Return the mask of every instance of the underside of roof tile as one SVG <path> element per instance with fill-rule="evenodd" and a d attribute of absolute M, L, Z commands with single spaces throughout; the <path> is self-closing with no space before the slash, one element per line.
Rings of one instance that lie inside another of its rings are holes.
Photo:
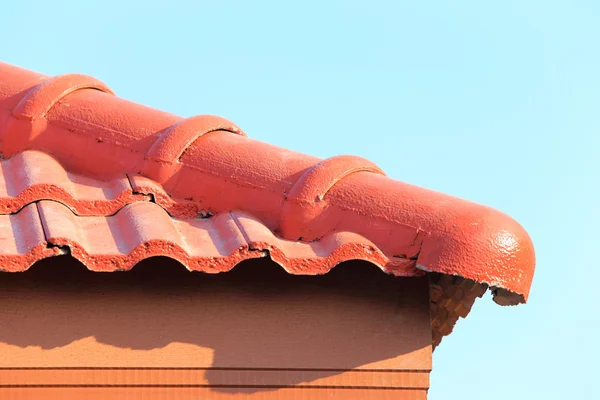
<path fill-rule="evenodd" d="M 489 287 L 499 304 L 515 304 L 526 301 L 536 264 L 533 246 L 525 230 L 514 220 L 494 209 L 391 179 L 372 162 L 353 156 L 339 156 L 323 160 L 250 139 L 238 126 L 220 117 L 202 115 L 185 119 L 118 98 L 105 84 L 85 75 L 69 74 L 51 78 L 0 62 L 0 206 L 1 270 L 22 272 L 38 259 L 68 252 L 95 271 L 128 270 L 142 259 L 162 254 L 176 259 L 192 270 L 207 272 L 227 271 L 244 259 L 269 256 L 292 274 L 323 274 L 344 260 L 363 259 L 396 276 L 413 276 L 430 273 L 432 277 L 447 276 L 453 278 L 432 288 L 432 300 L 439 291 L 434 322 L 445 335 L 459 316 L 464 316 L 483 288 Z"/>

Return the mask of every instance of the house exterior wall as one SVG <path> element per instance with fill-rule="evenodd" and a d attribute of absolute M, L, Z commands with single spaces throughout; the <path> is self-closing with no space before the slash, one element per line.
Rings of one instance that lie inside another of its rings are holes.
<path fill-rule="evenodd" d="M 229 273 L 214 275 L 191 273 L 175 262 L 164 258 L 149 259 L 126 273 L 91 273 L 71 258 L 62 257 L 38 263 L 29 272 L 0 275 L 0 364 L 0 398 L 64 398 L 68 396 L 91 398 L 125 397 L 130 398 L 222 398 L 291 399 L 298 398 L 425 399 L 431 365 L 431 339 L 427 280 L 422 278 L 394 278 L 365 263 L 348 262 L 322 277 L 291 276 L 272 263 L 260 260 L 243 263 Z"/>

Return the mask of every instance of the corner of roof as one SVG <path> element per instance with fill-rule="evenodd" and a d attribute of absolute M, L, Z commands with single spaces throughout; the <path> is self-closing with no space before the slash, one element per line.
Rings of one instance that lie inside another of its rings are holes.
<path fill-rule="evenodd" d="M 470 202 L 470 206 L 462 208 L 453 214 L 449 220 L 445 221 L 444 228 L 431 232 L 425 240 L 417 261 L 418 268 L 428 271 L 457 276 L 484 284 L 490 287 L 495 303 L 502 305 L 516 305 L 527 301 L 535 269 L 535 253 L 531 238 L 522 226 L 511 217 L 497 210 Z"/>

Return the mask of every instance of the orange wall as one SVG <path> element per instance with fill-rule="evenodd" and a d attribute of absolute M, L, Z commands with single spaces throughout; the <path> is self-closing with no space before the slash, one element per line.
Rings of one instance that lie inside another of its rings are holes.
<path fill-rule="evenodd" d="M 145 398 L 149 390 L 186 385 L 170 393 L 185 390 L 197 392 L 194 396 L 219 398 L 233 394 L 258 398 L 291 398 L 295 396 L 357 398 L 388 398 L 395 393 L 396 398 L 424 398 L 431 367 L 431 337 L 426 279 L 392 278 L 367 263 L 351 262 L 336 268 L 328 275 L 317 277 L 290 276 L 273 264 L 260 260 L 243 263 L 231 272 L 214 276 L 189 272 L 175 262 L 160 258 L 148 260 L 127 273 L 91 273 L 69 257 L 40 262 L 26 273 L 0 275 L 0 391 L 1 397 L 34 395 L 34 391 L 45 390 L 45 396 L 65 397 L 65 390 L 83 390 L 91 396 L 100 392 L 89 387 L 111 383 L 130 393 Z M 359 396 L 360 391 L 378 387 L 369 391 L 369 397 Z M 30 388 L 8 388 L 11 384 Z M 127 389 L 131 385 L 145 386 Z"/>

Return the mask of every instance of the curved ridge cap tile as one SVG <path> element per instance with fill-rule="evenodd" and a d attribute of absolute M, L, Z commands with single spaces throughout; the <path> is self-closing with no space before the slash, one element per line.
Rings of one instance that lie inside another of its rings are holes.
<path fill-rule="evenodd" d="M 281 231 L 284 237 L 294 238 L 311 237 L 311 233 L 305 233 L 307 225 L 319 215 L 327 206 L 325 199 L 327 192 L 341 180 L 350 175 L 359 172 L 368 172 L 386 176 L 384 172 L 374 163 L 361 157 L 348 155 L 340 155 L 323 160 L 311 167 L 296 181 L 286 197 L 281 213 Z"/>
<path fill-rule="evenodd" d="M 154 143 L 144 158 L 144 163 L 141 169 L 141 173 L 146 176 L 152 178 L 158 182 L 163 183 L 176 173 L 180 166 L 179 161 L 189 146 L 202 136 L 208 133 L 220 130 L 226 131 L 243 136 L 247 136 L 239 127 L 232 122 L 222 117 L 210 115 L 198 115 L 186 119 L 166 129 Z"/>
<path fill-rule="evenodd" d="M 3 144 L 3 157 L 8 158 L 25 149 L 27 145 L 46 129 L 47 123 L 45 117 L 52 107 L 74 91 L 85 89 L 91 89 L 114 95 L 113 91 L 102 82 L 92 77 L 81 74 L 65 74 L 45 79 L 39 84 L 29 89 L 12 111 L 12 117 L 1 136 Z"/>
<path fill-rule="evenodd" d="M 495 302 L 501 305 L 515 305 L 527 301 L 535 269 L 535 256 L 533 244 L 525 229 L 511 217 L 499 211 L 479 204 L 472 203 L 439 225 L 440 229 L 429 232 L 423 243 L 417 261 L 417 267 L 425 271 L 458 276 L 488 285 L 492 292 Z"/>
<path fill-rule="evenodd" d="M 44 117 L 51 108 L 62 99 L 72 92 L 83 89 L 93 89 L 114 95 L 114 92 L 104 83 L 90 76 L 79 74 L 64 74 L 46 79 L 41 83 L 28 90 L 26 94 L 12 111 L 13 116 L 20 119 L 29 119 L 31 120 Z"/>

